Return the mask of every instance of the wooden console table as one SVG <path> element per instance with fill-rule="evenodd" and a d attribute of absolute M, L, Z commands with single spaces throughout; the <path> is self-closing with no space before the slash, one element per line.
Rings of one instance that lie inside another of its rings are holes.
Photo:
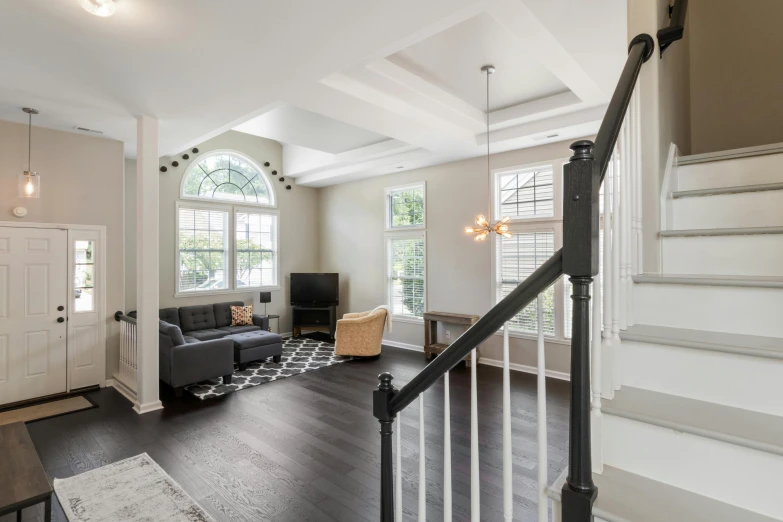
<path fill-rule="evenodd" d="M 457 325 L 470 326 L 480 320 L 478 315 L 459 314 L 443 312 L 425 312 L 423 316 L 425 329 L 425 342 L 424 346 L 425 356 L 428 360 L 432 358 L 433 354 L 437 355 L 443 352 L 449 345 L 437 342 L 437 323 L 453 324 Z M 472 353 L 465 357 L 466 366 L 469 367 L 472 363 Z M 480 355 L 477 347 L 476 354 L 478 359 Z"/>

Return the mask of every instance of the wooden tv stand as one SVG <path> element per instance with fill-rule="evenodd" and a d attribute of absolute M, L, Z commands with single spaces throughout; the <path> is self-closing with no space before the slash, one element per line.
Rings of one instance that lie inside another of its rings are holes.
<path fill-rule="evenodd" d="M 328 332 L 331 337 L 335 338 L 337 317 L 336 306 L 317 307 L 305 306 L 292 306 L 292 333 L 293 337 L 298 337 L 303 329 Z"/>

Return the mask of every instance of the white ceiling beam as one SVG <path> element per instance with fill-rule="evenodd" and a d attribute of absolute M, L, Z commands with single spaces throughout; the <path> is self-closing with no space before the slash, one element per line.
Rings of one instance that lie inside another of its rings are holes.
<path fill-rule="evenodd" d="M 417 149 L 415 146 L 396 140 L 391 139 L 378 143 L 358 148 L 338 154 L 330 154 L 301 147 L 284 145 L 284 163 L 286 167 L 286 175 L 296 177 L 314 174 L 330 169 L 347 165 L 358 162 L 387 157 Z"/>
<path fill-rule="evenodd" d="M 549 132 L 562 128 L 570 127 L 587 123 L 598 122 L 602 120 L 606 110 L 606 104 L 598 107 L 570 113 L 543 120 L 531 122 L 490 132 L 490 136 L 491 144 L 500 143 L 506 141 L 535 136 Z M 486 133 L 477 139 L 482 144 L 486 145 Z"/>
<path fill-rule="evenodd" d="M 572 92 L 565 92 L 494 111 L 490 113 L 490 126 L 495 127 L 505 127 L 516 124 L 543 119 L 584 108 L 584 104 L 577 95 Z"/>
<path fill-rule="evenodd" d="M 360 162 L 321 169 L 317 172 L 296 177 L 296 184 L 307 186 L 325 186 L 348 181 L 357 177 L 365 177 L 369 175 L 379 175 L 395 171 L 396 167 L 403 166 L 410 168 L 409 162 L 429 159 L 434 156 L 431 152 L 421 149 L 415 149 L 406 152 Z"/>
<path fill-rule="evenodd" d="M 575 94 L 584 102 L 588 104 L 594 104 L 608 101 L 608 94 L 604 93 L 582 66 L 546 28 L 521 0 L 495 0 L 487 10 L 492 17 L 520 41 L 525 49 L 530 49 L 531 53 L 540 63 L 546 67 Z"/>

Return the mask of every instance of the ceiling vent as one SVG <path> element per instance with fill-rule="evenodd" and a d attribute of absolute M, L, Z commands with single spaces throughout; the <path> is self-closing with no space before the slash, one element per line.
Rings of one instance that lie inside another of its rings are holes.
<path fill-rule="evenodd" d="M 87 133 L 96 134 L 103 134 L 103 131 L 91 129 L 89 128 L 78 126 L 74 126 L 74 130 Z"/>
<path fill-rule="evenodd" d="M 536 136 L 531 138 L 532 141 L 542 141 L 559 137 L 559 133 L 554 133 L 550 134 Z"/>

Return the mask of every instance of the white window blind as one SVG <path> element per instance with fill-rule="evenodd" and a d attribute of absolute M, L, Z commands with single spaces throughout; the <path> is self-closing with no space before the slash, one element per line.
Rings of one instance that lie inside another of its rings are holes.
<path fill-rule="evenodd" d="M 180 207 L 178 214 L 179 292 L 198 292 L 228 289 L 227 271 L 228 265 L 228 211 Z"/>
<path fill-rule="evenodd" d="M 422 227 L 425 223 L 425 189 L 424 184 L 417 184 L 417 185 L 387 190 L 387 202 L 388 228 Z"/>
<path fill-rule="evenodd" d="M 499 216 L 507 216 L 518 219 L 554 217 L 554 193 L 553 172 L 551 164 L 546 166 L 520 170 L 498 175 Z"/>
<path fill-rule="evenodd" d="M 393 315 L 416 318 L 422 318 L 425 310 L 425 245 L 424 234 L 419 235 L 402 237 L 388 237 L 387 242 L 387 292 L 388 300 Z"/>
<path fill-rule="evenodd" d="M 235 215 L 235 226 L 236 248 L 235 255 L 236 289 L 248 287 L 277 286 L 277 215 L 268 213 L 241 211 L 237 211 Z"/>
<path fill-rule="evenodd" d="M 528 277 L 542 264 L 554 254 L 554 232 L 550 231 L 513 233 L 511 238 L 500 238 L 497 242 L 498 247 L 497 286 L 497 302 L 506 296 Z M 534 301 L 508 322 L 511 330 L 529 333 L 537 333 L 537 301 Z M 555 334 L 555 314 L 554 289 L 551 285 L 542 294 L 544 308 L 543 315 L 544 333 L 551 336 Z"/>

